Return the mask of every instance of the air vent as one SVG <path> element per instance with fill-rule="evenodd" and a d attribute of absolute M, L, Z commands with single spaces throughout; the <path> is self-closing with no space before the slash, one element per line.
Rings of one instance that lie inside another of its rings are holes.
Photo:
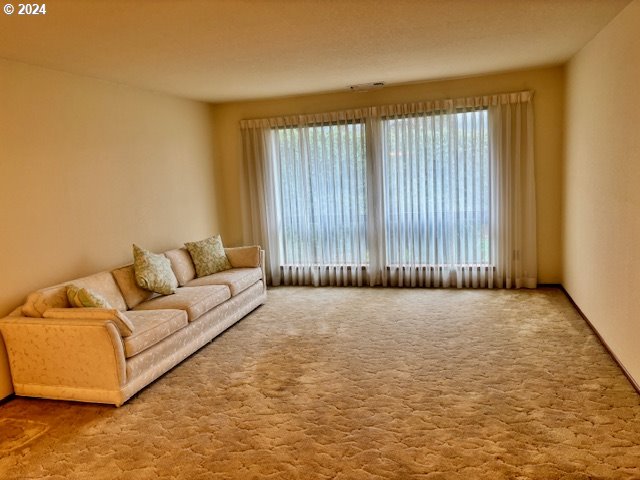
<path fill-rule="evenodd" d="M 380 89 L 384 87 L 384 82 L 375 82 L 371 83 L 360 84 L 349 86 L 350 91 L 356 91 L 361 92 L 373 90 L 378 89 Z"/>

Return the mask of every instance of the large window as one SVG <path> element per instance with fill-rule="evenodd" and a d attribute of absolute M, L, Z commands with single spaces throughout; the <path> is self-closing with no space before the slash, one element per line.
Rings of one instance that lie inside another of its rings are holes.
<path fill-rule="evenodd" d="M 487 109 L 477 111 L 434 115 L 425 115 L 382 120 L 384 149 L 383 153 L 386 257 L 390 265 L 438 265 L 449 263 L 465 265 L 490 263 L 490 194 Z"/>
<path fill-rule="evenodd" d="M 337 112 L 241 121 L 247 201 L 244 221 L 245 241 L 263 244 L 267 252 L 267 270 L 273 284 L 432 286 L 535 286 L 537 278 L 532 92 L 518 92 L 494 95 L 372 107 Z"/>
<path fill-rule="evenodd" d="M 382 120 L 382 143 L 384 226 L 387 264 L 394 265 L 490 264 L 489 233 L 489 168 L 487 110 L 483 109 L 472 112 L 418 116 Z M 367 198 L 366 131 L 364 122 L 273 129 L 272 157 L 276 181 L 278 211 L 280 220 L 279 248 L 282 265 L 324 264 L 341 265 L 367 264 L 368 255 L 367 212 L 369 202 Z"/>
<path fill-rule="evenodd" d="M 277 193 L 277 205 L 280 221 L 279 249 L 282 265 L 320 264 L 347 265 L 367 262 L 366 226 L 367 222 L 366 155 L 365 127 L 363 123 L 350 123 L 341 125 L 324 125 L 299 128 L 278 128 L 273 131 L 272 155 Z"/>

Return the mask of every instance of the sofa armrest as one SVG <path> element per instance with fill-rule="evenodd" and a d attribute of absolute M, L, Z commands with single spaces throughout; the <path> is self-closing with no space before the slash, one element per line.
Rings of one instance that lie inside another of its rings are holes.
<path fill-rule="evenodd" d="M 10 365 L 12 379 L 16 393 L 20 395 L 24 385 L 30 390 L 39 389 L 55 398 L 56 391 L 64 393 L 66 389 L 79 389 L 99 391 L 110 391 L 119 390 L 126 382 L 126 369 L 123 343 L 119 332 L 113 321 L 102 319 L 59 319 L 20 317 L 6 317 L 0 321 L 0 331 L 5 343 Z"/>
<path fill-rule="evenodd" d="M 264 290 L 265 294 L 267 290 L 267 284 L 266 263 L 266 255 L 264 250 L 260 248 L 260 267 L 262 271 L 263 290 Z"/>
<path fill-rule="evenodd" d="M 53 308 L 46 310 L 43 314 L 43 318 L 64 320 L 66 321 L 83 320 L 108 320 L 114 323 L 122 337 L 127 337 L 133 334 L 135 327 L 123 312 L 116 309 L 106 308 Z"/>
<path fill-rule="evenodd" d="M 225 248 L 225 253 L 230 263 L 233 268 L 254 268 L 260 266 L 260 256 L 261 248 L 258 246 L 242 246 L 244 247 Z"/>

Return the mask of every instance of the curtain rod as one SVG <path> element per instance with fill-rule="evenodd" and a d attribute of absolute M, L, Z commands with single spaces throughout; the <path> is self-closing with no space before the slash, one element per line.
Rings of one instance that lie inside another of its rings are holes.
<path fill-rule="evenodd" d="M 421 114 L 439 112 L 452 112 L 459 109 L 481 109 L 496 105 L 526 103 L 532 101 L 534 93 L 533 89 L 523 91 L 476 96 L 451 98 L 373 106 L 327 112 L 296 115 L 289 115 L 252 119 L 244 119 L 240 121 L 241 128 L 268 128 L 319 124 L 340 121 L 363 121 L 369 118 L 382 118 L 402 115 Z"/>

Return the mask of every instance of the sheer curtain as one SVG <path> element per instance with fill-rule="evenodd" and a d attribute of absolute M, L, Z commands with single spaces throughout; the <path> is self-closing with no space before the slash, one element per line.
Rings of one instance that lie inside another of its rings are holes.
<path fill-rule="evenodd" d="M 266 246 L 271 284 L 333 285 L 433 286 L 531 288 L 536 286 L 536 251 L 532 92 L 517 93 L 379 107 L 317 115 L 243 121 L 241 127 L 243 136 L 246 197 L 245 240 Z"/>
<path fill-rule="evenodd" d="M 367 212 L 367 149 L 363 111 L 349 111 L 340 113 L 250 121 L 243 122 L 243 139 L 245 156 L 245 176 L 249 181 L 247 190 L 251 212 L 245 225 L 245 233 L 248 241 L 268 246 L 269 272 L 272 285 L 364 285 L 368 283 Z"/>
<path fill-rule="evenodd" d="M 492 182 L 497 186 L 492 197 L 492 208 L 494 219 L 491 226 L 492 236 L 495 240 L 492 256 L 496 269 L 495 276 L 498 287 L 513 288 L 536 288 L 537 282 L 536 217 L 534 169 L 534 123 L 531 91 L 493 96 L 489 98 L 490 153 L 492 164 Z"/>

